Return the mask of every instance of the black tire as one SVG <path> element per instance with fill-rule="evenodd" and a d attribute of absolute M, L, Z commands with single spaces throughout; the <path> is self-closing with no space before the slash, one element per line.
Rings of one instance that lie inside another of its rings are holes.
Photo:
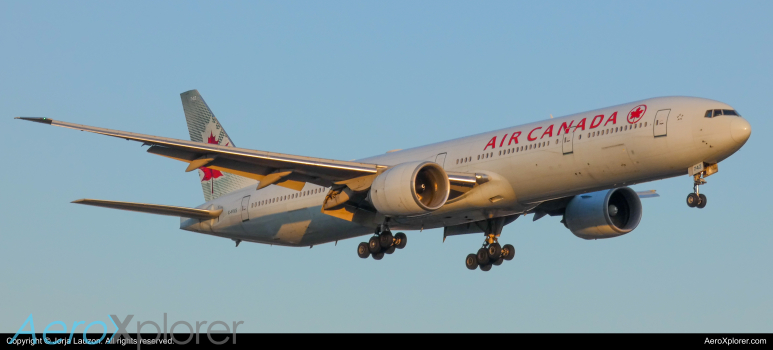
<path fill-rule="evenodd" d="M 701 209 L 705 207 L 707 203 L 707 199 L 705 195 L 704 194 L 700 194 L 699 197 L 700 200 L 698 204 L 697 203 L 697 208 L 699 208 Z"/>
<path fill-rule="evenodd" d="M 500 265 L 503 263 L 504 259 L 505 258 L 501 257 L 500 258 L 493 262 L 493 265 L 499 266 Z"/>
<path fill-rule="evenodd" d="M 479 264 L 481 266 L 488 264 L 489 259 L 488 254 L 488 250 L 485 248 L 480 248 L 477 253 L 476 257 Z"/>
<path fill-rule="evenodd" d="M 378 252 L 380 253 L 375 253 L 372 255 L 375 260 L 380 260 L 384 257 L 384 253 L 382 252 Z"/>
<path fill-rule="evenodd" d="M 379 253 L 381 250 L 381 246 L 379 242 L 379 238 L 378 236 L 374 236 L 369 239 L 368 243 L 369 251 L 373 254 Z"/>
<path fill-rule="evenodd" d="M 397 248 L 399 249 L 404 249 L 407 243 L 407 238 L 406 234 L 402 232 L 398 232 L 394 237 L 397 243 Z"/>
<path fill-rule="evenodd" d="M 497 243 L 494 243 L 490 244 L 487 250 L 489 258 L 490 261 L 494 261 L 498 260 L 501 256 L 502 254 L 502 250 L 501 246 Z"/>
<path fill-rule="evenodd" d="M 393 244 L 394 238 L 391 232 L 389 231 L 384 231 L 386 232 L 382 232 L 379 236 L 379 242 L 382 248 L 386 249 L 387 248 L 391 247 Z"/>
<path fill-rule="evenodd" d="M 477 259 L 476 254 L 468 254 L 465 261 L 466 265 L 466 267 L 470 270 L 475 270 L 479 265 Z"/>
<path fill-rule="evenodd" d="M 394 253 L 394 252 L 396 248 L 394 245 L 388 248 L 384 251 L 386 254 L 390 254 Z"/>
<path fill-rule="evenodd" d="M 487 271 L 491 270 L 492 266 L 492 264 L 487 264 L 483 265 L 480 265 L 480 269 L 483 271 Z"/>
<path fill-rule="evenodd" d="M 515 250 L 513 245 L 508 244 L 503 247 L 503 252 L 502 254 L 504 259 L 509 261 L 513 259 L 515 254 Z"/>
<path fill-rule="evenodd" d="M 370 256 L 370 252 L 369 248 L 368 243 L 362 242 L 358 245 L 357 251 L 359 257 L 365 259 L 369 257 Z"/>
<path fill-rule="evenodd" d="M 692 208 L 697 206 L 700 201 L 700 197 L 694 193 L 689 193 L 686 200 L 687 205 Z"/>

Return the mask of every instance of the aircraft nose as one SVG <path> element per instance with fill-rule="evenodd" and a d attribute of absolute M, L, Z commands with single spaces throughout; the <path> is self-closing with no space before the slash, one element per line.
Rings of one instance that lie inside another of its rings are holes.
<path fill-rule="evenodd" d="M 747 141 L 750 136 L 751 132 L 751 127 L 748 121 L 740 117 L 732 121 L 730 129 L 731 135 L 734 140 L 739 143 L 743 143 Z"/>

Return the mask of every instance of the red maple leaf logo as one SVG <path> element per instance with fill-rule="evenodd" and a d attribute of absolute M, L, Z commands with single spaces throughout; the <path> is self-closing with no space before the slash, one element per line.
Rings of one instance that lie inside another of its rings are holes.
<path fill-rule="evenodd" d="M 628 115 L 627 120 L 630 124 L 634 124 L 638 122 L 643 116 L 647 109 L 646 105 L 640 105 L 635 107 L 630 111 Z"/>
<path fill-rule="evenodd" d="M 198 169 L 204 173 L 203 179 L 202 177 L 201 182 L 208 181 L 212 181 L 217 178 L 223 176 L 222 172 L 206 167 L 202 167 Z M 219 144 L 217 140 L 214 136 L 212 132 L 209 138 L 208 136 L 207 142 L 210 144 Z M 212 193 L 214 193 L 214 187 L 212 182 Z"/>

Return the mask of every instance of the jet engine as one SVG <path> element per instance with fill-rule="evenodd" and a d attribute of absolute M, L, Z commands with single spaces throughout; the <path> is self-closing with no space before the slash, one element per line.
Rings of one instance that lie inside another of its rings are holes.
<path fill-rule="evenodd" d="M 375 178 L 371 186 L 369 194 L 370 201 L 378 212 L 386 216 L 414 216 L 424 214 L 436 210 L 444 205 L 449 197 L 450 189 L 450 184 L 448 176 L 441 166 L 436 163 L 425 161 L 417 161 L 399 164 L 389 168 Z"/>
<path fill-rule="evenodd" d="M 630 232 L 636 228 L 640 221 L 642 214 L 642 206 L 637 193 L 627 187 L 601 191 L 575 196 L 567 205 L 564 216 L 565 225 L 578 237 L 585 239 L 595 239 L 616 237 Z"/>

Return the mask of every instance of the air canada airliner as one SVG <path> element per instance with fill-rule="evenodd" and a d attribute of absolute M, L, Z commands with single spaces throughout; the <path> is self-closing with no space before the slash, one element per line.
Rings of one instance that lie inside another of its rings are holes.
<path fill-rule="evenodd" d="M 465 258 L 466 268 L 486 271 L 515 257 L 515 249 L 512 244 L 500 245 L 499 238 L 504 226 L 529 213 L 535 221 L 547 215 L 562 217 L 561 223 L 577 237 L 589 240 L 618 237 L 634 230 L 643 216 L 640 198 L 657 197 L 656 191 L 635 192 L 627 186 L 688 174 L 693 186 L 685 201 L 690 208 L 705 208 L 708 198 L 699 190 L 709 176 L 718 172 L 718 163 L 740 150 L 751 135 L 751 125 L 731 106 L 714 100 L 691 97 L 658 97 L 526 124 L 351 161 L 343 161 L 237 148 L 196 89 L 180 94 L 191 141 L 92 127 L 41 117 L 16 117 L 24 120 L 132 140 L 148 146 L 147 152 L 187 163 L 186 172 L 197 170 L 206 203 L 193 207 L 187 207 L 80 198 L 72 203 L 180 217 L 180 229 L 231 239 L 237 248 L 242 241 L 276 245 L 307 247 L 360 236 L 373 235 L 357 246 L 358 257 L 379 259 L 407 246 L 407 234 L 393 231 L 444 228 L 444 240 L 449 236 L 483 233 L 482 247 Z"/>

